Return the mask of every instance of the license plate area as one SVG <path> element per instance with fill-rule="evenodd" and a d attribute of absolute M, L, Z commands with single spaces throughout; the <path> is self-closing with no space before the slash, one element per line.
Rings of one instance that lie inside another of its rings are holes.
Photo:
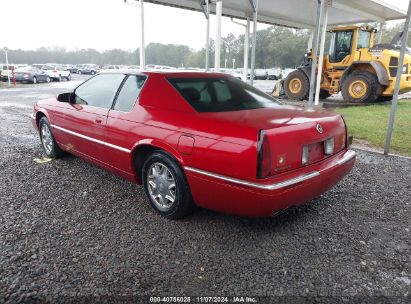
<path fill-rule="evenodd" d="M 308 149 L 308 164 L 314 163 L 321 160 L 325 157 L 324 150 L 324 142 L 322 141 L 320 142 L 314 143 L 307 145 Z"/>

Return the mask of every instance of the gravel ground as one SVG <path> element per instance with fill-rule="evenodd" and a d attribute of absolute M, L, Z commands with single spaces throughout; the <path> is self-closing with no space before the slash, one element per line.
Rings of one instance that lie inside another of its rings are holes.
<path fill-rule="evenodd" d="M 288 211 L 274 218 L 258 219 L 242 218 L 201 210 L 185 220 L 169 221 L 157 215 L 148 204 L 142 189 L 75 157 L 68 157 L 42 164 L 35 163 L 32 159 L 44 157 L 39 142 L 29 122 L 30 99 L 21 104 L 9 103 L 2 99 L 0 91 L 0 148 L 2 155 L 0 162 L 0 303 L 31 302 L 97 301 L 122 298 L 137 302 L 149 303 L 149 296 L 234 296 L 272 296 L 259 299 L 259 303 L 310 303 L 314 302 L 337 303 L 411 303 L 411 160 L 358 151 L 358 160 L 351 174 L 334 188 L 308 204 Z"/>

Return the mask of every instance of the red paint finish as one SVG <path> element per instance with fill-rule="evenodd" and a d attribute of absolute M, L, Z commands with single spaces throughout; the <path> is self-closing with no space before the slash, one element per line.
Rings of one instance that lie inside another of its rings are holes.
<path fill-rule="evenodd" d="M 189 136 L 184 135 L 180 136 L 178 143 L 178 151 L 183 154 L 188 155 L 192 154 L 192 153 L 194 146 L 195 140 L 194 138 L 190 136 Z"/>
<path fill-rule="evenodd" d="M 323 111 L 315 111 L 291 106 L 213 113 L 197 113 L 168 81 L 166 77 L 193 78 L 206 77 L 225 78 L 231 76 L 215 73 L 189 73 L 185 72 L 173 73 L 143 72 L 148 78 L 131 112 L 124 112 L 85 105 L 61 102 L 53 99 L 39 101 L 34 106 L 32 118 L 35 127 L 37 115 L 44 115 L 49 119 L 53 134 L 61 148 L 86 159 L 115 173 L 130 181 L 141 183 L 134 164 L 134 157 L 141 146 L 151 146 L 164 150 L 175 158 L 184 170 L 195 202 L 199 206 L 229 213 L 250 216 L 267 216 L 279 210 L 294 205 L 303 203 L 319 195 L 340 181 L 351 170 L 356 157 L 347 150 L 346 139 L 346 127 L 340 115 Z M 260 130 L 264 130 L 270 154 L 271 177 L 257 179 L 258 151 L 258 139 Z M 311 147 L 322 147 L 324 141 L 334 136 L 334 155 L 326 155 L 319 148 L 311 151 L 312 161 L 303 167 L 301 160 L 303 147 L 307 145 Z M 318 175 L 307 180 L 273 190 L 262 189 L 251 185 L 269 185 L 283 182 L 313 172 L 318 172 Z M 323 132 L 319 133 L 316 129 L 316 124 L 321 124 Z M 241 180 L 241 183 L 228 181 L 224 178 Z M 348 155 L 352 155 L 349 159 L 341 162 Z"/>

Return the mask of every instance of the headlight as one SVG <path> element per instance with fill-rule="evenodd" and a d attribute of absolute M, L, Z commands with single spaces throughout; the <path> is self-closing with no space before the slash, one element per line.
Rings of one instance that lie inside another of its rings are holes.
<path fill-rule="evenodd" d="M 324 152 L 326 155 L 330 155 L 334 153 L 334 137 L 332 137 L 330 138 L 325 141 L 324 142 Z"/>
<path fill-rule="evenodd" d="M 309 151 L 308 146 L 303 146 L 302 153 L 302 165 L 306 165 L 308 163 L 309 159 Z"/>

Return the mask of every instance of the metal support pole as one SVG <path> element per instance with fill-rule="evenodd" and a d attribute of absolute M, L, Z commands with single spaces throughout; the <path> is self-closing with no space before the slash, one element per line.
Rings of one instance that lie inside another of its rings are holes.
<path fill-rule="evenodd" d="M 397 109 L 397 104 L 400 86 L 400 82 L 403 68 L 405 51 L 407 46 L 411 15 L 411 0 L 409 3 L 406 20 L 402 36 L 400 54 L 396 76 L 394 91 L 391 108 L 388 126 L 385 145 L 384 150 L 384 155 L 388 155 L 390 147 L 393 128 L 395 118 L 395 114 Z"/>
<path fill-rule="evenodd" d="M 322 11 L 323 4 L 322 4 L 321 0 L 317 0 L 317 8 L 316 23 L 314 31 L 313 40 L 312 64 L 312 66 L 310 80 L 309 100 L 308 104 L 310 107 L 313 103 L 315 90 L 315 76 L 317 65 L 318 47 L 320 36 L 320 26 Z"/>
<path fill-rule="evenodd" d="M 11 86 L 10 77 L 9 65 L 8 58 L 8 48 L 6 47 L 4 48 L 6 60 L 6 64 L 8 75 L 8 84 L 9 88 Z"/>
<path fill-rule="evenodd" d="M 378 43 L 380 44 L 382 40 L 383 30 L 385 24 L 384 22 L 380 22 L 379 31 L 378 39 Z"/>
<path fill-rule="evenodd" d="M 209 0 L 206 0 L 206 44 L 205 49 L 206 47 L 206 52 L 205 57 L 206 55 L 205 62 L 205 71 L 209 71 L 209 67 L 210 65 L 209 61 L 210 57 L 209 51 L 210 47 L 210 15 L 209 4 Z"/>
<path fill-rule="evenodd" d="M 222 2 L 221 0 L 216 2 L 216 32 L 215 51 L 215 71 L 218 72 L 220 71 L 220 61 L 221 41 L 221 31 L 222 11 Z"/>
<path fill-rule="evenodd" d="M 319 105 L 319 97 L 321 81 L 323 64 L 325 40 L 327 27 L 328 17 L 329 5 L 326 1 L 324 4 L 324 15 L 322 25 L 322 29 L 321 40 L 318 68 L 316 83 L 315 100 L 315 105 Z"/>
<path fill-rule="evenodd" d="M 314 34 L 312 31 L 309 37 L 309 39 L 307 45 L 307 51 L 310 51 L 313 47 L 313 38 Z"/>
<path fill-rule="evenodd" d="M 140 69 L 143 70 L 145 69 L 145 51 L 144 32 L 144 0 L 140 0 Z"/>
<path fill-rule="evenodd" d="M 250 84 L 253 85 L 254 72 L 255 68 L 256 45 L 257 27 L 257 22 L 258 4 L 258 0 L 256 0 L 255 5 L 255 10 L 253 13 L 253 34 L 251 59 L 250 78 Z"/>
<path fill-rule="evenodd" d="M 243 81 L 247 81 L 248 66 L 249 52 L 249 46 L 250 26 L 250 20 L 248 16 L 246 19 L 246 24 L 234 21 L 232 17 L 231 20 L 231 21 L 236 24 L 243 26 L 245 28 L 244 43 L 244 50 L 243 69 Z M 233 70 L 234 68 L 234 61 L 233 63 Z"/>
<path fill-rule="evenodd" d="M 250 29 L 250 18 L 247 17 L 247 21 L 245 30 L 244 49 L 244 56 L 243 73 L 244 81 L 247 82 L 248 70 L 249 53 L 250 43 L 249 45 Z"/>

